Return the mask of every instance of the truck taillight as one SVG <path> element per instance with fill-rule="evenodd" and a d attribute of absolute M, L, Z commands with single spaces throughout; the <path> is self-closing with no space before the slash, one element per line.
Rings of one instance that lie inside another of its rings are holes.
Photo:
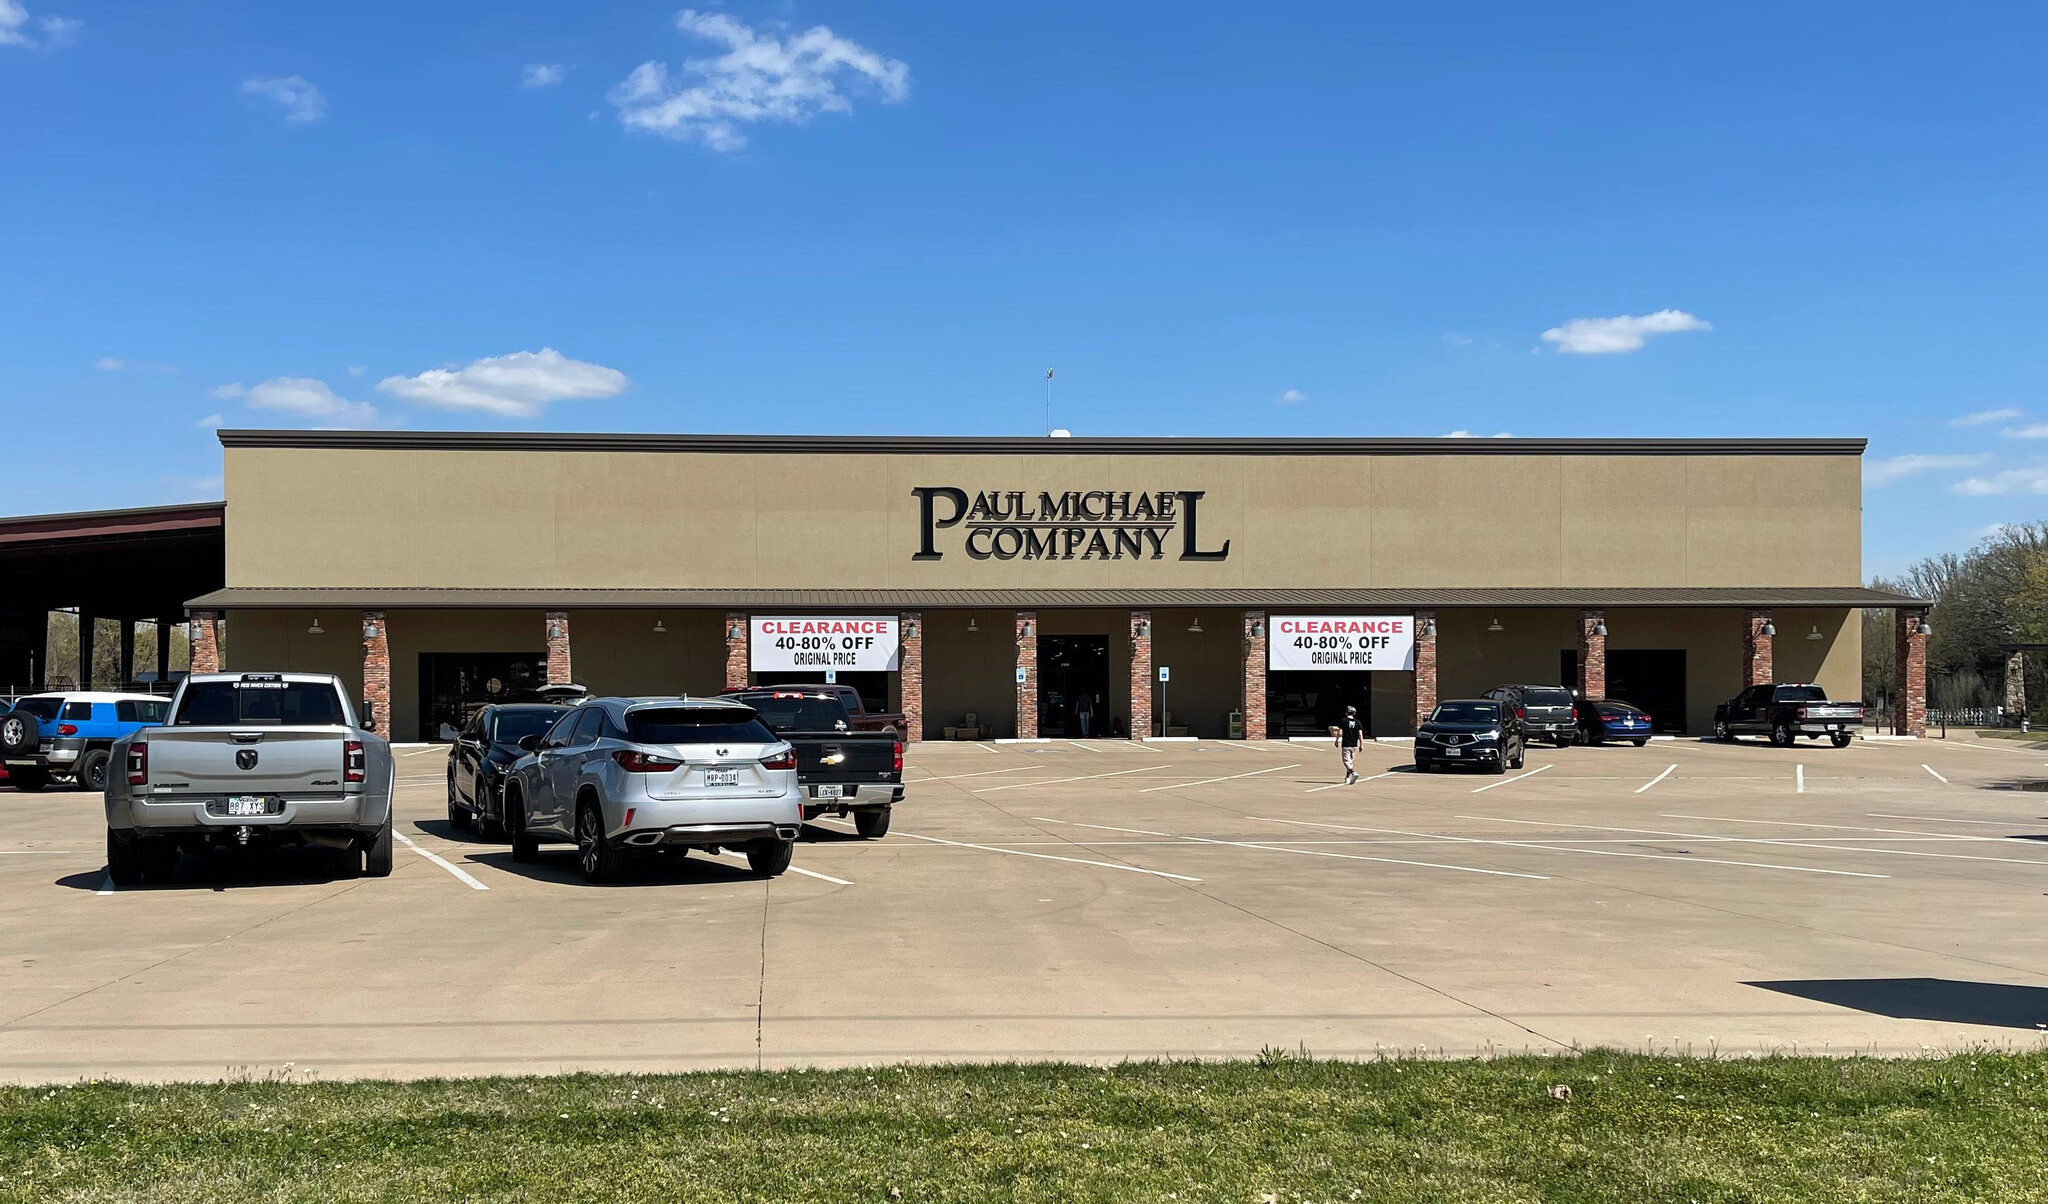
<path fill-rule="evenodd" d="M 775 770 L 794 770 L 797 766 L 796 757 L 793 747 L 784 749 L 780 754 L 765 758 L 761 761 L 761 765 L 764 769 Z"/>
<path fill-rule="evenodd" d="M 632 773 L 651 773 L 668 771 L 678 768 L 683 764 L 680 760 L 658 756 L 634 750 L 619 750 L 612 753 L 613 758 L 625 771 Z"/>
<path fill-rule="evenodd" d="M 903 770 L 904 754 L 904 744 L 899 740 L 894 743 L 893 752 L 893 770 L 899 773 Z"/>
<path fill-rule="evenodd" d="M 58 728 L 58 734 L 61 736 L 73 736 L 77 734 L 78 730 L 76 725 L 68 723 L 61 723 Z"/>
<path fill-rule="evenodd" d="M 345 743 L 344 782 L 364 783 L 366 774 L 365 768 L 366 764 L 363 742 L 350 740 Z"/>
<path fill-rule="evenodd" d="M 131 744 L 127 757 L 127 783 L 131 786 L 139 786 L 147 784 L 148 743 L 139 741 Z"/>
<path fill-rule="evenodd" d="M 1805 706 L 1799 706 L 1796 712 L 1797 718 L 1804 720 L 1809 718 L 1809 709 Z"/>
<path fill-rule="evenodd" d="M 1526 715 L 1525 708 L 1518 707 L 1515 713 L 1518 720 L 1526 720 Z"/>

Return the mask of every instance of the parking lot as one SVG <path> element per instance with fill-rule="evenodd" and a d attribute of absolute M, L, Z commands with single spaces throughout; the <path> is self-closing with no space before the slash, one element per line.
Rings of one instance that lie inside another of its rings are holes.
<path fill-rule="evenodd" d="M 763 882 L 732 856 L 647 862 L 622 886 L 585 886 L 564 846 L 530 867 L 444 823 L 442 748 L 401 748 L 400 865 L 391 879 L 335 880 L 315 857 L 183 863 L 178 886 L 115 891 L 103 871 L 104 820 L 97 794 L 0 792 L 0 907 L 8 937 L 0 978 L 0 1079 L 205 1078 L 226 1073 L 401 1076 L 974 1059 L 1249 1055 L 1269 1046 L 1351 1058 L 1392 1050 L 1454 1055 L 1601 1045 L 1690 1049 L 1914 1052 L 1975 1042 L 2035 1044 L 2048 1012 L 2048 751 L 1961 736 L 1945 741 L 1860 741 L 1843 750 L 1658 740 L 1645 747 L 1532 749 L 1525 771 L 1501 776 L 1408 773 L 1406 744 L 1369 746 L 1357 786 L 1340 787 L 1336 753 L 1325 744 L 1059 742 L 911 746 L 908 797 L 885 840 L 861 841 L 841 822 L 811 824 L 789 875 Z"/>

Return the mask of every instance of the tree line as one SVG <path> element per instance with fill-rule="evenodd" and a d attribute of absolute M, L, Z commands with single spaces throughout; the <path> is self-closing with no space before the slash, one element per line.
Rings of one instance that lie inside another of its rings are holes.
<path fill-rule="evenodd" d="M 79 686 L 79 616 L 73 611 L 51 611 L 48 616 L 46 658 L 37 668 L 42 679 L 38 684 L 48 688 L 69 688 Z M 117 619 L 95 620 L 92 672 L 86 685 L 110 688 L 122 685 L 120 669 L 120 625 Z M 137 676 L 156 671 L 157 624 L 143 620 L 135 625 L 132 667 Z M 187 625 L 179 623 L 171 627 L 170 669 L 173 673 L 189 671 L 190 651 Z"/>
<path fill-rule="evenodd" d="M 1870 586 L 1932 600 L 1927 656 L 1929 705 L 1940 710 L 2003 706 L 2008 657 L 2001 644 L 2048 642 L 2048 521 L 2006 525 L 1966 552 L 1944 553 L 1921 560 L 1894 578 L 1874 577 Z M 1889 703 L 1896 655 L 1892 612 L 1865 610 L 1863 621 L 1863 677 L 1866 700 Z M 2025 670 L 2028 709 L 2038 721 L 2048 707 L 2048 653 L 2029 653 Z"/>

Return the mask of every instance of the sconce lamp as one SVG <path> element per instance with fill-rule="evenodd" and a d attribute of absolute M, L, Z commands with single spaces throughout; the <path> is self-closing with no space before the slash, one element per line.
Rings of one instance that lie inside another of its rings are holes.
<path fill-rule="evenodd" d="M 1263 619 L 1254 619 L 1252 624 L 1250 633 L 1253 638 L 1263 638 L 1265 634 L 1265 627 Z"/>
<path fill-rule="evenodd" d="M 1777 634 L 1777 630 L 1773 621 L 1767 618 L 1759 630 L 1759 635 L 1766 638 L 1774 638 Z"/>
<path fill-rule="evenodd" d="M 656 634 L 667 634 L 667 629 L 662 615 L 658 613 L 656 622 L 653 626 L 652 631 Z"/>
<path fill-rule="evenodd" d="M 969 623 L 966 629 L 968 633 L 979 633 L 978 622 L 976 616 L 970 615 Z"/>
<path fill-rule="evenodd" d="M 729 640 L 737 640 L 745 637 L 747 633 L 746 624 L 742 621 L 734 621 L 728 625 L 726 635 Z"/>
<path fill-rule="evenodd" d="M 1151 634 L 1151 626 L 1149 621 L 1141 621 L 1134 626 L 1133 632 L 1134 638 L 1149 638 Z"/>
<path fill-rule="evenodd" d="M 1592 632 L 1593 635 L 1603 638 L 1607 637 L 1609 633 L 1603 617 L 1603 619 L 1597 620 Z"/>
<path fill-rule="evenodd" d="M 908 619 L 903 622 L 903 636 L 907 639 L 916 639 L 921 637 L 921 623 L 916 619 Z"/>
<path fill-rule="evenodd" d="M 316 614 L 307 630 L 307 634 L 319 635 L 324 634 L 324 629 L 320 623 L 318 615 Z"/>
<path fill-rule="evenodd" d="M 1205 632 L 1200 622 L 1199 615 L 1196 615 L 1191 624 L 1187 630 L 1191 633 L 1199 634 Z"/>
<path fill-rule="evenodd" d="M 1817 625 L 1813 625 L 1806 639 L 1810 641 L 1819 641 L 1825 638 L 1819 630 Z"/>
<path fill-rule="evenodd" d="M 1434 638 L 1437 633 L 1437 625 L 1434 617 L 1430 617 L 1423 620 L 1421 627 L 1420 634 L 1424 636 Z"/>
<path fill-rule="evenodd" d="M 1932 634 L 1932 628 L 1924 616 L 1919 621 L 1916 628 L 1916 634 L 1924 637 Z"/>
<path fill-rule="evenodd" d="M 1019 626 L 1020 638 L 1027 639 L 1031 639 L 1034 635 L 1035 625 L 1033 621 L 1026 620 Z"/>
<path fill-rule="evenodd" d="M 1499 619 L 1495 617 L 1486 629 L 1490 632 L 1502 632 L 1504 628 Z"/>

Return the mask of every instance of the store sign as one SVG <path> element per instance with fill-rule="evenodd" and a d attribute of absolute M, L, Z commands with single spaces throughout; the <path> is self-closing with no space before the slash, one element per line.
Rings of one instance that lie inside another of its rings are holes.
<path fill-rule="evenodd" d="M 1172 551 L 1179 560 L 1220 561 L 1229 556 L 1230 540 L 1205 550 L 1198 532 L 1199 505 L 1206 491 L 1073 490 L 1059 493 L 1016 490 L 970 492 L 961 488 L 924 486 L 911 490 L 919 502 L 920 542 L 914 560 L 941 560 L 939 532 L 963 527 L 962 550 L 976 560 L 1163 560 Z"/>
<path fill-rule="evenodd" d="M 1275 616 L 1269 618 L 1269 668 L 1275 670 L 1356 671 L 1413 670 L 1415 665 L 1413 616 Z"/>
<path fill-rule="evenodd" d="M 757 616 L 751 616 L 750 668 L 759 672 L 798 671 L 893 671 L 899 667 L 900 640 L 896 616 Z"/>

